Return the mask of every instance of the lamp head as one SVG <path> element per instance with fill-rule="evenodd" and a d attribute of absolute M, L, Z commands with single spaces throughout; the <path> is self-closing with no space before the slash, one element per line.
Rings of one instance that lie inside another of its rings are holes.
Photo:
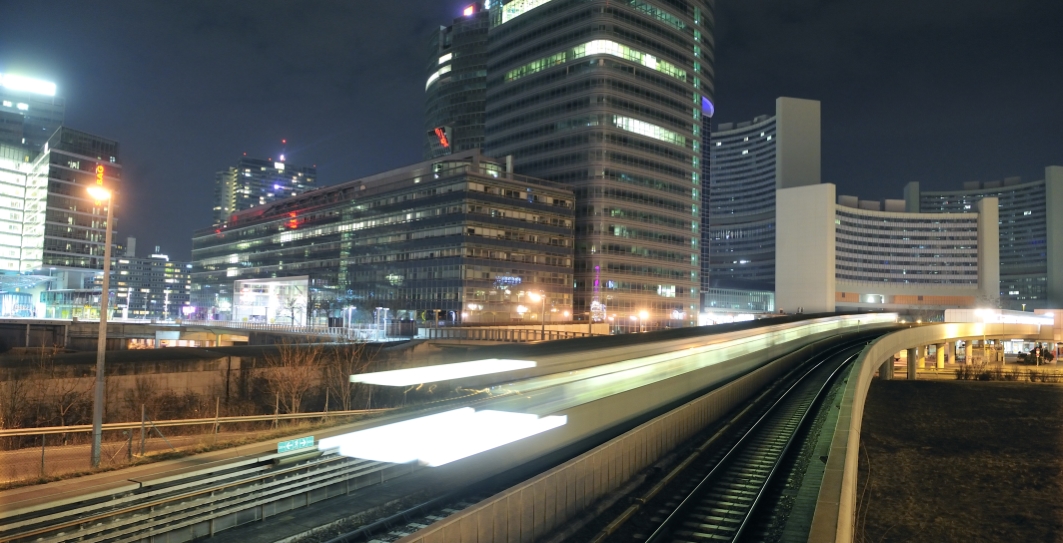
<path fill-rule="evenodd" d="M 110 200 L 111 196 L 111 192 L 108 190 L 100 186 L 93 185 L 88 187 L 87 190 L 88 194 L 96 200 L 99 201 Z"/>

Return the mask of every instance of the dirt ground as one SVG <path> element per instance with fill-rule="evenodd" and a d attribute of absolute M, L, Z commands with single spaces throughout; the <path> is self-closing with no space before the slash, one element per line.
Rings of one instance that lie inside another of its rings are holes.
<path fill-rule="evenodd" d="M 875 381 L 871 386 L 863 421 L 856 543 L 901 542 L 1040 542 L 1063 541 L 1063 384 L 954 381 Z"/>

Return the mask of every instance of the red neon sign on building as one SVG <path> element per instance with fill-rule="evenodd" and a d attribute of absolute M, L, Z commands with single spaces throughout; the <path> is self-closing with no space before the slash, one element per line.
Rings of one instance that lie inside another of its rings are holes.
<path fill-rule="evenodd" d="M 445 148 L 450 148 L 450 143 L 447 137 L 447 135 L 443 127 L 438 127 L 433 130 L 439 140 L 440 145 Z"/>

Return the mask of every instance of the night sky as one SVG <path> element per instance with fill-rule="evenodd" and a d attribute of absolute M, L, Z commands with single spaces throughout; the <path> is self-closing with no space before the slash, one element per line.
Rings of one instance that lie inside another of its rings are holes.
<path fill-rule="evenodd" d="M 56 82 L 67 103 L 67 125 L 120 141 L 126 186 L 122 196 L 118 236 L 136 236 L 141 256 L 157 243 L 175 259 L 189 258 L 192 231 L 210 226 L 214 175 L 242 156 L 278 157 L 282 138 L 288 138 L 288 163 L 317 165 L 319 185 L 330 185 L 421 160 L 426 37 L 436 27 L 450 22 L 467 2 L 444 0 L 238 2 L 82 1 L 4 0 L 0 14 L 0 70 Z M 1056 0 L 850 2 L 837 0 L 717 0 L 716 122 L 730 122 L 773 113 L 775 96 L 820 99 L 823 113 L 823 181 L 838 184 L 839 192 L 871 199 L 900 198 L 904 183 L 917 179 L 926 188 L 958 188 L 962 182 L 1018 175 L 1027 180 L 1042 179 L 1044 166 L 1063 163 L 1063 3 Z"/>

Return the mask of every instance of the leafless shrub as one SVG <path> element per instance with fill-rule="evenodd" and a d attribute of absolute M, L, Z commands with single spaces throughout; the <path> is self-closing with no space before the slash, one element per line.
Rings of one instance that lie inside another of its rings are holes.
<path fill-rule="evenodd" d="M 353 410 L 355 403 L 355 398 L 365 385 L 350 382 L 350 376 L 366 372 L 370 366 L 374 363 L 376 351 L 367 348 L 368 343 L 360 342 L 345 344 L 335 350 L 327 359 L 325 366 L 325 374 L 326 386 L 330 398 L 339 402 L 342 410 Z"/>
<path fill-rule="evenodd" d="M 320 381 L 325 358 L 321 345 L 297 345 L 285 342 L 277 345 L 277 352 L 264 355 L 267 365 L 264 376 L 272 393 L 277 396 L 286 413 L 299 413 L 305 395 Z"/>

